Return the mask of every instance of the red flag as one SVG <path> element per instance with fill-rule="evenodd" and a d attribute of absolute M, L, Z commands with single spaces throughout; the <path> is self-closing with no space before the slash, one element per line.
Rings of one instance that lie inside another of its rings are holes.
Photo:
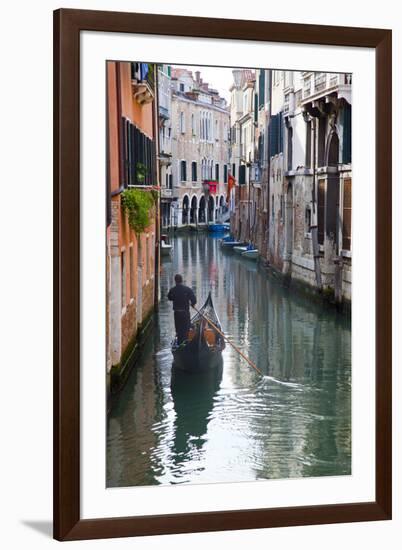
<path fill-rule="evenodd" d="M 236 182 L 235 178 L 230 174 L 228 178 L 227 196 L 227 202 L 229 202 L 230 197 L 231 189 L 235 186 Z"/>

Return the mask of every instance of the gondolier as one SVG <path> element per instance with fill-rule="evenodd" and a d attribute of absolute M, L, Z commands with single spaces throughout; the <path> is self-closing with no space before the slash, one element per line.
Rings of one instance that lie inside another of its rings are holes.
<path fill-rule="evenodd" d="M 184 285 L 182 276 L 179 274 L 175 274 L 175 281 L 176 285 L 169 290 L 168 299 L 173 302 L 174 318 L 177 337 L 177 341 L 179 345 L 186 339 L 190 326 L 190 314 L 189 307 L 196 305 L 196 298 L 192 289 Z"/>

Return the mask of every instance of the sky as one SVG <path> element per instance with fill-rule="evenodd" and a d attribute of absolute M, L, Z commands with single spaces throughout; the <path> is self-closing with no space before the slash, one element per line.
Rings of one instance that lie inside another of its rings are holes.
<path fill-rule="evenodd" d="M 199 70 L 202 78 L 204 82 L 208 82 L 210 88 L 217 89 L 221 96 L 224 97 L 230 104 L 230 95 L 229 88 L 233 81 L 232 68 L 198 66 L 182 65 L 173 65 L 179 67 L 186 68 L 192 71 L 194 76 L 195 71 Z"/>

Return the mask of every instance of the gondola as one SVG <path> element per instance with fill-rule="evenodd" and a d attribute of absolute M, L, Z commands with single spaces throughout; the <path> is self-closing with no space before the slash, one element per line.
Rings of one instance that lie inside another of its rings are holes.
<path fill-rule="evenodd" d="M 213 305 L 211 293 L 209 293 L 207 300 L 199 311 L 192 318 L 190 322 L 190 328 L 187 339 L 178 346 L 177 337 L 174 338 L 172 345 L 172 351 L 174 359 L 173 368 L 190 372 L 199 372 L 218 367 L 222 364 L 222 360 L 221 353 L 225 346 L 225 341 L 222 335 L 217 332 L 204 318 L 208 319 L 221 331 L 221 325 Z"/>

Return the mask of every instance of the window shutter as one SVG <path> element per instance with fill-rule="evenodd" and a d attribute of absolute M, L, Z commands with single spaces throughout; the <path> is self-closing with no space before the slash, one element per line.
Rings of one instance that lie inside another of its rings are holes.
<path fill-rule="evenodd" d="M 352 200 L 352 182 L 351 178 L 344 179 L 343 215 L 342 241 L 342 248 L 345 250 L 351 250 L 351 222 Z"/>
<path fill-rule="evenodd" d="M 351 106 L 348 104 L 346 104 L 343 113 L 343 152 L 342 159 L 344 164 L 348 164 L 351 163 Z"/>
<path fill-rule="evenodd" d="M 270 156 L 275 156 L 279 151 L 278 147 L 279 137 L 279 126 L 278 121 L 279 123 L 278 115 L 275 115 L 271 117 L 269 129 L 270 131 Z"/>
<path fill-rule="evenodd" d="M 258 94 L 259 102 L 259 107 L 261 107 L 264 105 L 265 87 L 265 70 L 260 70 L 259 77 L 259 90 Z"/>
<path fill-rule="evenodd" d="M 283 119 L 283 114 L 281 111 L 278 115 L 279 132 L 278 133 L 279 137 L 278 148 L 278 153 L 283 152 L 284 150 L 284 135 L 283 126 L 284 128 Z"/>
<path fill-rule="evenodd" d="M 244 185 L 246 182 L 246 165 L 242 164 L 240 165 L 239 166 L 239 185 Z"/>
<path fill-rule="evenodd" d="M 254 122 L 257 123 L 258 119 L 258 104 L 259 106 L 258 99 L 258 94 L 254 93 Z"/>
<path fill-rule="evenodd" d="M 318 242 L 320 245 L 324 244 L 324 238 L 325 216 L 325 180 L 321 179 L 318 182 L 317 212 L 318 224 Z"/>

